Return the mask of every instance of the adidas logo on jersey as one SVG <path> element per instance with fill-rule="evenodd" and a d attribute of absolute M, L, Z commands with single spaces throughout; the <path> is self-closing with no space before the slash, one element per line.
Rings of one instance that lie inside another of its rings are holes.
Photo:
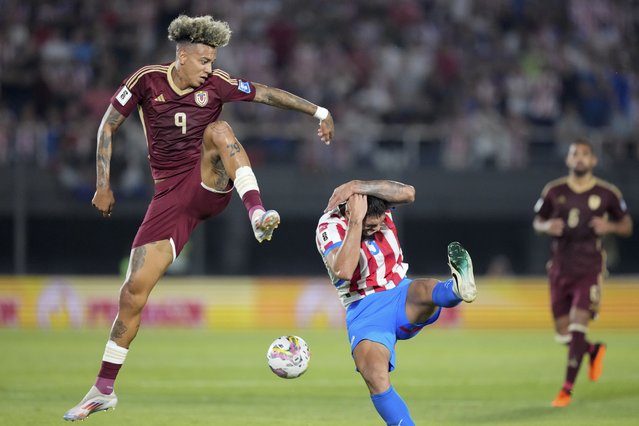
<path fill-rule="evenodd" d="M 154 99 L 154 101 L 159 102 L 165 102 L 165 98 L 164 98 L 163 94 L 160 94 L 159 96 Z"/>

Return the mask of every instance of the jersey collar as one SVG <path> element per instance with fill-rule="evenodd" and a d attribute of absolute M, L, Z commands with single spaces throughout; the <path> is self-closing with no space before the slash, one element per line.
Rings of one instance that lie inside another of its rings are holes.
<path fill-rule="evenodd" d="M 172 75 L 172 71 L 175 67 L 175 62 L 172 62 L 167 71 L 167 79 L 170 86 L 175 93 L 180 96 L 186 95 L 194 90 L 193 88 L 180 89 L 175 83 L 173 80 Z"/>
<path fill-rule="evenodd" d="M 581 186 L 577 186 L 574 181 L 574 180 L 569 177 L 568 176 L 567 183 L 568 187 L 575 193 L 582 193 L 586 192 L 590 190 L 596 185 L 597 181 L 597 180 L 593 175 L 591 178 L 585 185 Z"/>

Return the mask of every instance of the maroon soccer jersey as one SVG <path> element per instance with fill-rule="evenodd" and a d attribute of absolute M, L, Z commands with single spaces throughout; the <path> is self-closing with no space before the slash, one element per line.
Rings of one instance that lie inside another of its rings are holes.
<path fill-rule="evenodd" d="M 552 243 L 552 268 L 558 268 L 559 272 L 576 275 L 594 273 L 600 273 L 603 269 L 603 251 L 600 239 L 589 224 L 593 217 L 607 217 L 612 221 L 618 221 L 628 212 L 621 193 L 615 186 L 600 179 L 594 178 L 591 185 L 586 190 L 575 191 L 568 182 L 568 178 L 564 177 L 550 182 L 546 185 L 539 200 L 535 206 L 535 212 L 541 219 L 559 218 L 563 219 L 565 224 L 563 235 L 559 237 L 554 237 Z"/>
<path fill-rule="evenodd" d="M 140 68 L 123 82 L 111 99 L 111 104 L 122 114 L 127 117 L 137 105 L 146 136 L 152 175 L 155 180 L 163 179 L 180 174 L 191 169 L 200 157 L 202 139 L 205 128 L 219 117 L 224 103 L 234 101 L 253 101 L 256 89 L 250 81 L 236 78 L 217 68 L 203 85 L 195 89 L 190 88 L 182 90 L 177 87 L 170 76 L 175 63 L 162 65 L 151 65 Z"/>

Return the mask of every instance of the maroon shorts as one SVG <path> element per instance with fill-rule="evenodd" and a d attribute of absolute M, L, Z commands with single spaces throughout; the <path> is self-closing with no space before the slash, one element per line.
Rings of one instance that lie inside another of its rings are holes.
<path fill-rule="evenodd" d="M 170 240 L 174 248 L 174 259 L 177 257 L 189 239 L 192 232 L 200 222 L 223 211 L 231 200 L 233 187 L 230 181 L 225 193 L 217 193 L 203 187 L 201 179 L 200 161 L 189 171 L 162 181 L 155 185 L 155 192 L 142 223 L 134 239 L 132 246 L 134 248 L 153 242 L 164 240 Z"/>
<path fill-rule="evenodd" d="M 555 319 L 562 316 L 568 315 L 572 307 L 590 311 L 592 318 L 596 317 L 599 311 L 601 298 L 601 274 L 597 273 L 591 273 L 580 275 L 572 275 L 562 274 L 551 266 L 549 273 L 552 312 Z"/>

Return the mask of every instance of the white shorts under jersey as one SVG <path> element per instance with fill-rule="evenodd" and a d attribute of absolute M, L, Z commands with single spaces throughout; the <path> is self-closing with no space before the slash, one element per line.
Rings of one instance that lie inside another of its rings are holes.
<path fill-rule="evenodd" d="M 366 239 L 361 242 L 358 266 L 350 280 L 345 280 L 337 278 L 328 267 L 326 257 L 333 250 L 341 246 L 348 226 L 348 220 L 337 211 L 326 213 L 320 219 L 316 231 L 316 244 L 327 268 L 331 280 L 337 290 L 342 304 L 346 307 L 353 302 L 373 293 L 392 289 L 405 278 L 409 265 L 403 262 L 403 256 L 390 209 L 386 215 L 380 231 L 376 233 L 370 238 Z"/>

